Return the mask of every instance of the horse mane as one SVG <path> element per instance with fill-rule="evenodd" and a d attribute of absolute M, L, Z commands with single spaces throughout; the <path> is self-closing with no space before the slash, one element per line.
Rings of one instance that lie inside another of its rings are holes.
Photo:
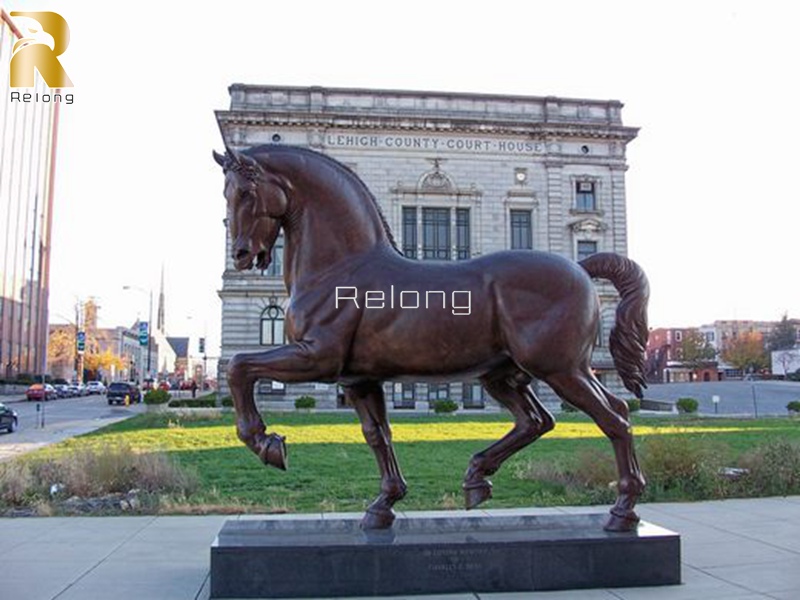
<path fill-rule="evenodd" d="M 274 151 L 307 155 L 321 159 L 336 171 L 340 172 L 352 179 L 361 190 L 371 201 L 376 210 L 383 228 L 392 247 L 397 253 L 403 255 L 397 244 L 387 220 L 383 212 L 379 203 L 374 195 L 359 176 L 348 166 L 325 154 L 311 149 L 298 146 L 291 146 L 275 144 L 265 144 L 253 147 L 246 151 L 247 154 L 254 155 L 263 152 L 269 153 Z"/>

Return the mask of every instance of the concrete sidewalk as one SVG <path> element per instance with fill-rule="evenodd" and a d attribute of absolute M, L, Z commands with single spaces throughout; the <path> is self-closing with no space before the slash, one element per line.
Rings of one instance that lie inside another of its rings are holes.
<path fill-rule="evenodd" d="M 199 517 L 141 517 L 92 517 L 0 519 L 0 598 L 10 600 L 199 600 L 207 599 L 210 545 L 225 520 L 238 517 L 213 516 Z M 524 598 L 597 600 L 680 599 L 728 599 L 745 600 L 763 598 L 787 600 L 800 598 L 800 497 L 691 503 L 641 505 L 641 518 L 682 534 L 683 584 L 679 586 L 507 594 L 463 594 L 424 597 L 442 600 L 520 600 Z M 542 514 L 604 512 L 600 507 L 542 509 Z M 297 564 L 298 569 L 307 569 L 307 564 Z"/>

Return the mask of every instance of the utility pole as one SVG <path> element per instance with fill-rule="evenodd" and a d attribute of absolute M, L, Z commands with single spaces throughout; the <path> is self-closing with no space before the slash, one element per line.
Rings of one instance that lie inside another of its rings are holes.
<path fill-rule="evenodd" d="M 152 380 L 151 363 L 152 348 L 151 343 L 152 343 L 153 313 L 153 292 L 151 287 L 149 291 L 149 316 L 148 329 L 147 352 L 148 353 L 147 360 L 147 378 Z"/>
<path fill-rule="evenodd" d="M 75 306 L 76 313 L 75 324 L 75 362 L 76 380 L 78 384 L 83 383 L 83 372 L 85 344 L 85 332 L 82 330 L 81 325 L 83 320 L 82 316 L 83 304 L 79 299 Z"/>

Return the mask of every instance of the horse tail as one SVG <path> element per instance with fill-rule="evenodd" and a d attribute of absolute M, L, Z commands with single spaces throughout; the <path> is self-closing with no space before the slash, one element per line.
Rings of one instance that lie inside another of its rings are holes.
<path fill-rule="evenodd" d="M 607 279 L 614 285 L 621 297 L 616 313 L 616 323 L 610 334 L 610 350 L 614 364 L 626 388 L 641 399 L 643 395 L 642 389 L 647 387 L 644 375 L 645 353 L 648 336 L 647 307 L 649 296 L 649 283 L 643 270 L 633 261 L 625 257 L 611 253 L 598 253 L 578 262 L 591 277 Z"/>

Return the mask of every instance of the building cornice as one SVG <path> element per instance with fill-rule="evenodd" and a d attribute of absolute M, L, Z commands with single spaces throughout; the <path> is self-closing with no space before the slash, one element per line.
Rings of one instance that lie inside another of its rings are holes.
<path fill-rule="evenodd" d="M 229 111 L 216 111 L 216 117 L 220 126 L 224 130 L 231 127 L 268 127 L 286 129 L 336 129 L 366 131 L 418 132 L 447 134 L 498 135 L 524 136 L 529 139 L 541 141 L 570 138 L 579 139 L 599 139 L 619 141 L 627 144 L 637 136 L 638 128 L 599 123 L 562 122 L 558 123 L 519 120 L 520 118 L 469 119 L 465 118 L 358 115 L 333 115 L 317 113 L 293 113 L 262 110 L 233 110 Z"/>
<path fill-rule="evenodd" d="M 452 134 L 463 133 L 482 135 L 522 135 L 544 141 L 554 138 L 598 138 L 620 140 L 627 143 L 636 137 L 639 128 L 623 126 L 621 112 L 624 105 L 619 100 L 606 100 L 456 92 L 252 85 L 236 83 L 229 87 L 231 110 L 215 112 L 221 128 L 243 126 L 290 128 L 347 129 L 366 131 L 377 130 Z"/>
<path fill-rule="evenodd" d="M 351 96 L 355 97 L 370 96 L 379 97 L 422 98 L 431 101 L 439 99 L 459 99 L 483 101 L 496 101 L 561 102 L 606 105 L 611 105 L 620 109 L 625 105 L 618 100 L 603 100 L 554 96 L 550 95 L 546 96 L 515 94 L 483 93 L 431 90 L 386 89 L 337 87 L 311 86 L 286 86 L 271 84 L 254 84 L 234 83 L 229 86 L 228 91 L 232 97 L 237 93 L 249 93 L 260 94 L 271 93 L 298 94 L 323 98 L 327 96 Z"/>

